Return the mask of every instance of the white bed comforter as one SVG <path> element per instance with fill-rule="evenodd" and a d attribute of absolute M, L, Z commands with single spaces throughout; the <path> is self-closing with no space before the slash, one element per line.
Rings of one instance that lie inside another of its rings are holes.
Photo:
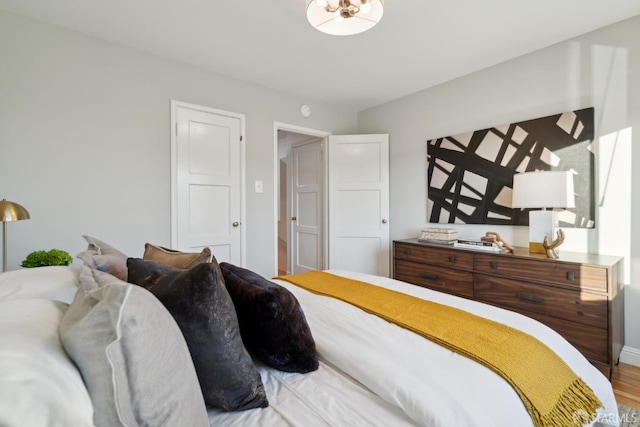
<path fill-rule="evenodd" d="M 268 408 L 230 413 L 210 411 L 210 426 L 306 427 L 323 426 L 345 427 L 372 426 L 396 427 L 407 426 L 455 426 L 508 427 L 532 426 L 531 420 L 518 396 L 504 380 L 485 367 L 456 354 L 412 333 L 338 300 L 313 294 L 286 282 L 277 282 L 294 293 L 302 306 L 316 342 L 321 361 L 319 370 L 308 374 L 293 374 L 260 367 L 270 405 Z M 538 337 L 561 356 L 591 387 L 603 403 L 597 421 L 602 425 L 618 425 L 618 412 L 611 386 L 606 378 L 558 334 L 534 320 L 509 311 L 385 278 L 346 271 L 330 271 L 335 274 L 372 283 L 419 297 L 454 306 L 485 317 L 505 323 Z M 78 284 L 78 270 L 66 267 L 44 267 L 35 269 L 0 274 L 0 303 L 22 310 L 42 339 L 58 341 L 57 337 L 47 338 L 43 325 L 58 324 L 61 313 L 56 307 L 63 307 L 73 299 Z M 18 375 L 32 375 L 34 368 L 29 359 L 19 372 L 15 366 L 0 366 L 1 414 L 15 413 L 22 407 L 31 420 L 50 417 L 52 413 L 39 414 L 29 410 L 31 399 L 37 398 L 30 389 L 15 389 L 25 381 L 11 382 Z M 58 410 L 83 421 L 48 423 L 62 426 L 91 424 L 92 406 L 78 371 L 69 374 L 63 382 L 76 392 L 64 391 Z M 62 359 L 61 346 L 55 344 L 50 359 L 44 359 L 41 348 L 32 354 L 27 351 L 20 360 L 29 355 L 35 364 L 52 366 L 53 360 L 61 365 L 52 370 L 39 370 L 39 375 L 52 374 L 45 383 L 54 386 L 72 362 Z M 17 337 L 9 323 L 17 317 L 7 307 L 3 312 L 7 321 L 0 322 L 8 328 L 0 331 L 1 350 L 14 352 L 20 349 L 4 340 Z M 39 304 L 43 307 L 27 309 L 27 304 Z M 12 360 L 9 353 L 3 360 Z"/>
<path fill-rule="evenodd" d="M 407 425 L 467 427 L 532 426 L 531 420 L 522 402 L 508 383 L 487 368 L 377 317 L 336 299 L 316 295 L 283 281 L 275 281 L 294 293 L 302 306 L 315 339 L 321 361 L 320 370 L 305 375 L 284 373 L 262 368 L 261 372 L 270 404 L 268 408 L 237 413 L 210 412 L 211 426 L 400 426 Z M 559 335 L 537 321 L 510 311 L 381 277 L 345 271 L 329 271 L 335 274 L 371 283 L 437 302 L 457 307 L 481 316 L 502 322 L 535 336 L 555 351 L 586 381 L 603 403 L 596 421 L 602 425 L 618 425 L 617 405 L 609 381 L 574 348 Z"/>

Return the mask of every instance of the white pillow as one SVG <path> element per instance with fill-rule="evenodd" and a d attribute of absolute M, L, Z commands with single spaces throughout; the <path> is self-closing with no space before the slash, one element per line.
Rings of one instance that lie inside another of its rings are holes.
<path fill-rule="evenodd" d="M 45 267 L 30 268 L 10 271 L 0 274 L 0 300 L 13 299 L 38 298 L 42 298 L 71 303 L 78 288 L 79 278 L 79 269 L 67 266 L 43 266 Z"/>
<path fill-rule="evenodd" d="M 59 339 L 58 326 L 68 304 L 45 299 L 14 299 L 0 301 L 0 425 L 4 427 L 44 427 L 93 426 L 93 410 L 90 398 L 79 371 L 66 354 Z"/>
<path fill-rule="evenodd" d="M 92 270 L 85 264 L 80 273 L 81 287 L 61 322 L 60 333 L 65 348 L 82 372 L 95 408 L 94 421 L 97 427 L 134 426 L 140 425 L 155 426 L 208 426 L 208 418 L 204 400 L 189 351 L 180 329 L 171 315 L 154 295 L 143 288 L 127 283 L 107 274 Z M 94 274 L 100 278 L 98 283 Z"/>

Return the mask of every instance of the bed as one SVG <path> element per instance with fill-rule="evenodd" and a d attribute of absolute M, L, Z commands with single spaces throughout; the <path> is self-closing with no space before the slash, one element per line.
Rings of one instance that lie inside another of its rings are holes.
<path fill-rule="evenodd" d="M 58 331 L 63 317 L 76 297 L 89 267 L 45 267 L 0 273 L 0 426 L 177 425 L 252 426 L 533 426 L 532 420 L 518 395 L 508 383 L 488 368 L 378 317 L 337 299 L 315 294 L 283 280 L 272 281 L 291 292 L 299 303 L 314 339 L 319 362 L 318 369 L 305 373 L 284 372 L 253 359 L 268 400 L 268 407 L 237 411 L 206 408 L 206 417 L 185 424 L 169 420 L 144 422 L 144 409 L 155 417 L 160 408 L 168 414 L 187 408 L 193 412 L 201 409 L 200 402 L 190 409 L 189 405 L 199 397 L 177 399 L 181 382 L 188 382 L 186 375 L 176 380 L 170 372 L 149 371 L 135 372 L 153 392 L 143 396 L 137 419 L 102 422 L 94 420 L 94 414 L 105 410 L 106 399 L 95 399 L 89 392 L 83 366 L 70 357 Z M 415 286 L 388 278 L 339 270 L 331 273 L 451 306 L 506 324 L 535 336 L 555 352 L 585 381 L 602 403 L 594 425 L 619 425 L 616 402 L 609 381 L 563 338 L 539 322 L 510 311 Z M 145 342 L 143 346 L 163 348 L 163 338 Z M 166 398 L 161 394 L 167 383 L 174 383 Z M 135 401 L 136 396 L 126 395 L 127 401 Z"/>

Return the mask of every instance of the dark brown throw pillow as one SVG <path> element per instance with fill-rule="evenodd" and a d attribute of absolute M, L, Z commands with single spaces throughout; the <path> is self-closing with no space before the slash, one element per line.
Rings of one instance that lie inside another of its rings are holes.
<path fill-rule="evenodd" d="M 266 407 L 268 403 L 260 375 L 242 342 L 237 319 L 233 304 L 225 287 L 219 279 L 216 266 L 210 263 L 198 264 L 186 271 L 158 263 L 130 257 L 127 261 L 129 282 L 145 287 L 158 298 L 172 315 L 180 328 L 190 351 L 206 404 L 210 407 L 214 407 L 229 411 Z"/>
<path fill-rule="evenodd" d="M 294 295 L 287 289 L 249 270 L 222 262 L 220 266 L 225 277 L 226 287 L 235 307 L 243 341 L 247 349 L 258 359 L 267 365 L 282 371 L 304 373 L 316 370 L 318 366 L 318 357 L 314 340 L 302 309 Z"/>

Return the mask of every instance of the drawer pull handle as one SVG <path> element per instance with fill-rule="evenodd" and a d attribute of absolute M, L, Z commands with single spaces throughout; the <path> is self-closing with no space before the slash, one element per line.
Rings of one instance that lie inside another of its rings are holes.
<path fill-rule="evenodd" d="M 492 269 L 497 269 L 498 267 L 498 262 L 496 261 L 492 261 L 491 260 L 490 265 Z"/>
<path fill-rule="evenodd" d="M 449 258 L 449 261 L 453 263 L 454 261 L 455 263 L 456 259 L 455 255 L 451 255 Z"/>
<path fill-rule="evenodd" d="M 406 248 L 405 250 L 405 254 L 407 255 L 411 255 L 411 250 L 410 248 Z"/>
<path fill-rule="evenodd" d="M 423 278 L 429 279 L 431 280 L 435 280 L 439 277 L 435 274 L 429 273 L 422 273 L 419 275 Z"/>
<path fill-rule="evenodd" d="M 520 292 L 519 292 L 515 295 L 520 299 L 537 303 L 543 303 L 545 298 L 525 294 Z"/>
<path fill-rule="evenodd" d="M 570 281 L 574 281 L 575 279 L 575 273 L 573 272 L 567 272 L 567 279 Z"/>

